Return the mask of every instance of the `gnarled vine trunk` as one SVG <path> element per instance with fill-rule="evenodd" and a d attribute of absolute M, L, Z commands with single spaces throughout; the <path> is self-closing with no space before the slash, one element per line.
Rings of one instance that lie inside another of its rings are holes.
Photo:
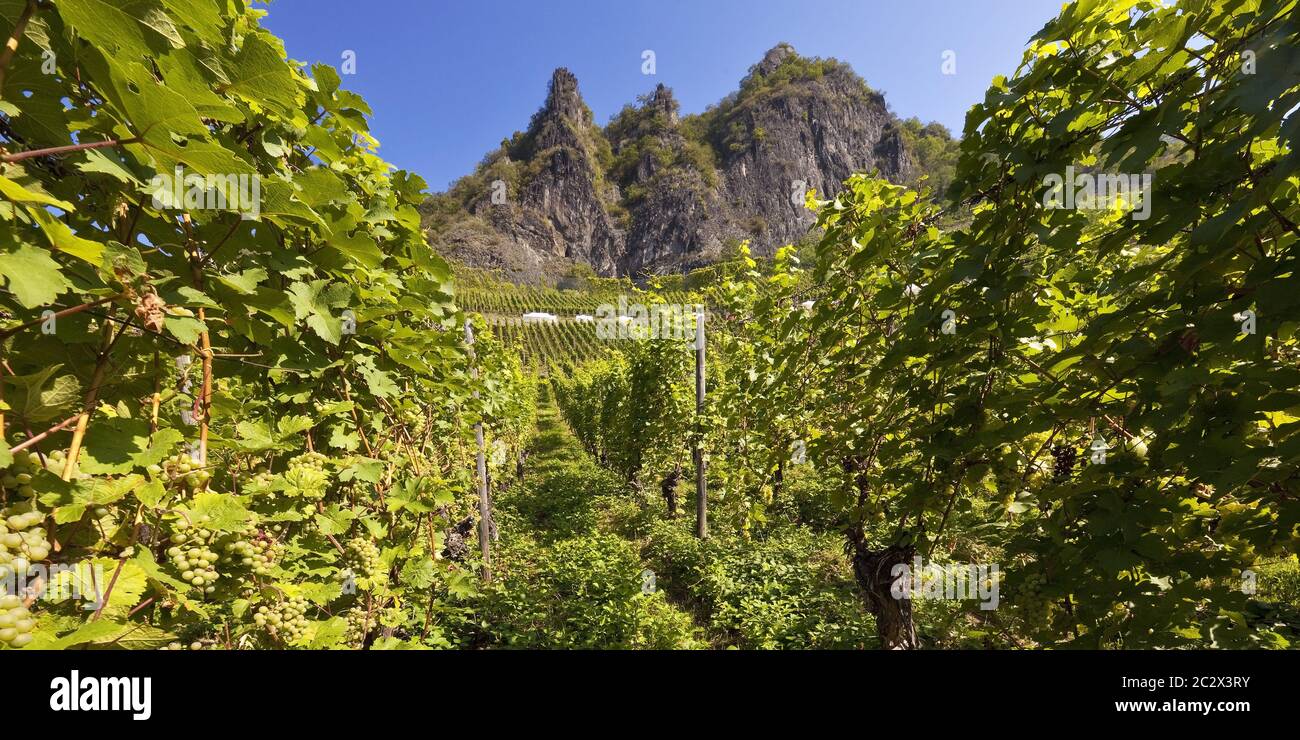
<path fill-rule="evenodd" d="M 667 518 L 672 519 L 676 518 L 677 512 L 677 487 L 679 482 L 682 477 L 682 470 L 679 464 L 678 466 L 661 480 L 661 492 L 665 500 L 667 511 Z"/>
<path fill-rule="evenodd" d="M 895 566 L 901 564 L 910 567 L 915 551 L 914 547 L 893 545 L 880 550 L 871 550 L 859 541 L 853 544 L 853 567 L 856 580 L 863 592 L 867 607 L 876 619 L 878 635 L 883 649 L 916 649 L 918 645 L 912 614 L 911 600 L 905 595 L 897 599 L 890 589 L 898 576 L 892 574 Z"/>
<path fill-rule="evenodd" d="M 893 573 L 896 565 L 910 566 L 917 550 L 911 545 L 892 545 L 876 551 L 867 545 L 863 522 L 859 521 L 847 531 L 855 578 L 863 593 L 867 608 L 876 619 L 878 636 L 883 649 L 916 649 L 918 645 L 912 614 L 909 593 L 905 592 L 896 598 L 891 587 L 900 575 Z M 871 496 L 871 487 L 867 471 L 878 447 L 879 441 L 869 457 L 857 455 L 849 456 L 842 461 L 844 471 L 851 476 L 859 506 L 865 505 Z"/>

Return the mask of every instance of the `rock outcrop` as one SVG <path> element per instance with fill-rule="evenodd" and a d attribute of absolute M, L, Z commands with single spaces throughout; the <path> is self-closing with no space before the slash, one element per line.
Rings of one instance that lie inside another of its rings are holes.
<path fill-rule="evenodd" d="M 662 85 L 618 113 L 604 129 L 595 125 L 573 75 L 566 69 L 555 70 L 546 101 L 525 130 L 504 141 L 474 172 L 425 205 L 425 221 L 433 246 L 444 254 L 475 266 L 497 268 L 518 281 L 550 281 L 581 264 L 604 276 L 683 271 L 728 257 L 738 242 L 748 239 L 755 255 L 767 255 L 806 236 L 814 220 L 802 203 L 806 188 L 832 195 L 852 171 L 874 171 L 898 183 L 910 180 L 917 172 L 908 139 L 881 96 L 842 62 L 801 57 L 785 43 L 771 49 L 740 83 L 740 89 L 701 115 L 683 117 L 670 89 Z"/>

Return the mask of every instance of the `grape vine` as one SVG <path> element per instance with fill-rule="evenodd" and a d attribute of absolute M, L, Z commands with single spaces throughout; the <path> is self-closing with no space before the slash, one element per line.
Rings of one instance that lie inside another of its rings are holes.
<path fill-rule="evenodd" d="M 353 615 L 360 608 L 388 646 L 434 642 L 443 601 L 474 592 L 473 565 L 442 558 L 446 534 L 473 509 L 473 424 L 483 419 L 489 440 L 513 456 L 527 445 L 534 389 L 513 353 L 490 339 L 476 348 L 474 375 L 460 329 L 466 318 L 455 302 L 452 270 L 425 244 L 416 207 L 424 197 L 425 182 L 382 161 L 368 127 L 369 108 L 328 65 L 289 62 L 281 41 L 259 26 L 260 11 L 241 1 L 212 6 L 191 0 L 150 0 L 122 9 L 87 0 L 0 4 L 0 24 L 15 30 L 16 48 L 0 59 L 0 360 L 0 463 L 3 488 L 0 557 L 7 590 L 0 607 L 0 642 L 10 648 L 69 648 L 111 644 L 136 648 L 364 647 Z"/>

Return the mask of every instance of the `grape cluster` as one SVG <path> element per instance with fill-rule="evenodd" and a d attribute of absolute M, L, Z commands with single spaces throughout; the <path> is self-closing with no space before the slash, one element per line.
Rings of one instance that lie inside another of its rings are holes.
<path fill-rule="evenodd" d="M 345 637 L 347 643 L 359 647 L 363 644 L 368 631 L 375 626 L 375 620 L 368 616 L 366 609 L 355 607 L 346 612 L 347 630 Z"/>
<path fill-rule="evenodd" d="M 6 489 L 17 492 L 20 496 L 29 498 L 35 495 L 36 491 L 31 484 L 36 471 L 42 466 L 41 457 L 36 453 L 20 453 L 15 456 L 11 465 L 5 472 L 1 481 Z"/>
<path fill-rule="evenodd" d="M 312 400 L 312 406 L 315 411 L 319 413 L 322 412 L 330 405 L 335 402 L 326 403 L 320 400 Z"/>
<path fill-rule="evenodd" d="M 177 640 L 176 642 L 170 642 L 167 646 L 159 649 L 164 650 L 180 651 L 187 649 L 187 647 Z M 200 650 L 205 649 L 204 643 L 200 641 L 193 641 L 188 646 L 189 650 Z"/>
<path fill-rule="evenodd" d="M 274 478 L 274 476 L 267 467 L 263 466 L 258 468 L 248 480 L 244 487 L 257 490 L 269 488 Z"/>
<path fill-rule="evenodd" d="M 226 544 L 224 548 L 226 555 L 226 562 L 250 567 L 255 574 L 261 576 L 269 575 L 272 567 L 278 558 L 281 547 L 277 543 L 264 535 L 258 534 L 249 539 L 240 539 Z"/>
<path fill-rule="evenodd" d="M 34 507 L 32 502 L 23 502 L 0 510 L 0 580 L 6 579 L 12 574 L 26 574 L 31 564 L 45 560 L 50 553 L 51 544 L 46 537 L 46 531 L 42 524 L 46 516 Z"/>
<path fill-rule="evenodd" d="M 43 468 L 57 475 L 62 475 L 67 458 L 64 450 L 55 450 L 45 455 L 43 463 L 41 455 L 35 452 L 21 452 L 16 454 L 9 468 L 0 475 L 0 483 L 4 488 L 14 492 L 20 496 L 30 498 L 37 494 L 34 482 L 39 470 Z M 79 468 L 74 462 L 71 478 L 84 479 L 90 477 L 80 472 Z"/>
<path fill-rule="evenodd" d="M 306 452 L 289 460 L 288 466 L 291 470 L 304 468 L 317 470 L 318 471 L 325 472 L 325 464 L 328 458 L 323 454 L 316 452 Z"/>
<path fill-rule="evenodd" d="M 24 606 L 21 598 L 16 595 L 2 595 L 0 599 L 0 644 L 14 648 L 22 648 L 33 640 L 32 632 L 35 626 L 35 621 L 31 614 Z"/>
<path fill-rule="evenodd" d="M 327 457 L 320 453 L 314 452 L 307 452 L 289 460 L 285 476 L 290 483 L 305 491 L 309 491 L 318 497 L 323 496 L 330 479 L 330 473 L 326 467 Z"/>
<path fill-rule="evenodd" d="M 196 529 L 191 532 L 178 532 L 171 535 L 170 541 L 171 545 L 166 554 L 182 579 L 207 595 L 215 592 L 215 584 L 221 576 L 216 569 L 218 554 L 211 549 L 214 545 L 214 533 L 201 529 Z"/>
<path fill-rule="evenodd" d="M 11 648 L 21 648 L 31 641 L 31 631 L 36 628 L 36 621 L 22 604 L 22 599 L 14 594 L 8 594 L 0 597 L 0 645 L 5 645 Z"/>
<path fill-rule="evenodd" d="M 306 599 L 299 597 L 292 597 L 285 601 L 272 605 L 260 605 L 253 617 L 255 624 L 266 628 L 271 635 L 287 642 L 292 642 L 302 637 L 308 624 L 306 613 L 309 605 Z"/>
<path fill-rule="evenodd" d="M 1015 595 L 1015 602 L 1025 619 L 1029 622 L 1045 626 L 1049 620 L 1052 604 L 1052 599 L 1043 593 L 1047 583 L 1046 577 L 1039 573 L 1030 573 L 1024 578 Z"/>
<path fill-rule="evenodd" d="M 210 471 L 205 468 L 186 454 L 178 453 L 168 458 L 161 466 L 155 465 L 149 467 L 150 472 L 157 474 L 165 474 L 171 482 L 177 483 L 193 494 L 205 490 L 212 477 Z"/>
<path fill-rule="evenodd" d="M 1072 475 L 1078 454 L 1077 449 L 1072 446 L 1060 445 L 1054 445 L 1051 452 L 1054 459 L 1053 472 L 1053 482 L 1059 484 L 1068 481 Z"/>
<path fill-rule="evenodd" d="M 363 537 L 356 537 L 349 541 L 346 549 L 345 566 L 342 576 L 345 580 L 349 574 L 363 587 L 379 585 L 386 582 L 386 576 L 381 562 L 380 551 L 374 543 Z"/>
<path fill-rule="evenodd" d="M 400 410 L 400 414 L 404 423 L 408 430 L 424 430 L 427 420 L 424 411 L 415 405 L 409 405 Z"/>
<path fill-rule="evenodd" d="M 1020 486 L 1020 477 L 1011 461 L 1003 457 L 994 458 L 992 466 L 992 471 L 995 477 L 995 483 L 1000 502 L 1003 507 L 1008 507 L 1014 502 L 1016 494 Z"/>

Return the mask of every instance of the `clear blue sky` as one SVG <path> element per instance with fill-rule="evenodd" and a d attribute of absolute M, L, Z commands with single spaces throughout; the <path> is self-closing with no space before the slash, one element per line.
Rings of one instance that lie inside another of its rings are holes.
<path fill-rule="evenodd" d="M 291 59 L 339 65 L 345 49 L 356 52 L 356 75 L 344 77 L 344 86 L 361 94 L 373 108 L 372 131 L 381 143 L 380 155 L 396 165 L 422 175 L 433 190 L 442 190 L 514 131 L 522 129 L 543 101 L 553 68 L 566 65 L 577 76 L 581 93 L 601 126 L 624 105 L 661 82 L 672 88 L 685 113 L 697 113 L 735 89 L 750 66 L 779 41 L 789 42 L 804 56 L 835 57 L 850 64 L 873 88 L 883 91 L 891 108 L 900 116 L 939 121 L 959 135 L 967 108 L 981 99 L 991 77 L 1013 72 L 1027 40 L 1060 10 L 1059 0 L 523 0 L 273 0 L 264 25 L 284 39 Z M 642 75 L 642 52 L 655 51 L 657 75 Z M 956 75 L 940 73 L 945 49 L 956 52 Z"/>

